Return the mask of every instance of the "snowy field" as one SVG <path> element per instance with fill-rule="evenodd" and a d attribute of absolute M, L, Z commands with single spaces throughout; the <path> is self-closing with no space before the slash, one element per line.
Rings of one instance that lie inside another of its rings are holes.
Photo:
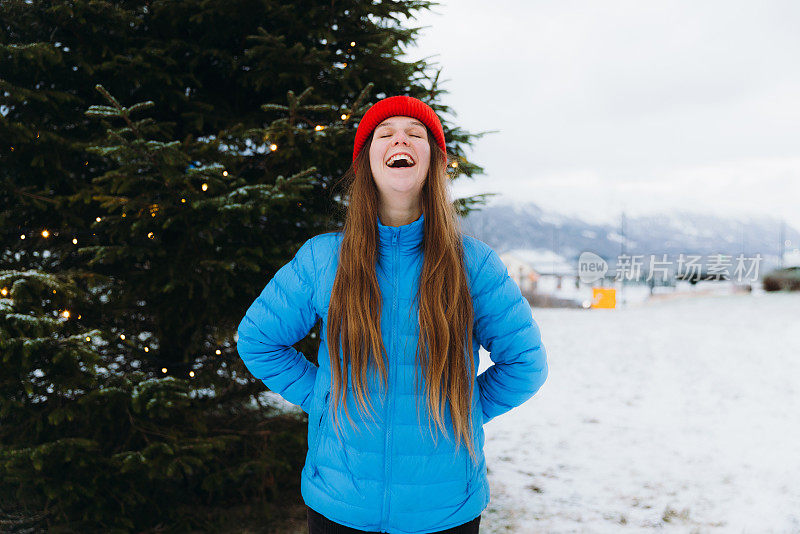
<path fill-rule="evenodd" d="M 525 404 L 493 420 L 485 426 L 491 500 L 481 522 L 481 533 L 668 532 L 800 533 L 800 294 L 754 294 L 711 295 L 679 298 L 655 303 L 636 303 L 616 310 L 533 309 L 548 355 L 550 374 L 541 390 Z M 481 349 L 481 370 L 491 364 L 487 353 Z"/>

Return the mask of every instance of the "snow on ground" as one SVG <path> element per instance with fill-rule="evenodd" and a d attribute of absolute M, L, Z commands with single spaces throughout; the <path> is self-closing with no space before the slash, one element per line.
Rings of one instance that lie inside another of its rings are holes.
<path fill-rule="evenodd" d="M 549 377 L 538 393 L 527 402 L 485 425 L 491 501 L 484 513 L 480 528 L 485 534 L 543 532 L 671 532 L 800 533 L 800 333 L 800 294 L 758 293 L 696 296 L 608 309 L 533 309 L 548 355 Z M 488 353 L 481 349 L 481 371 L 491 364 Z"/>

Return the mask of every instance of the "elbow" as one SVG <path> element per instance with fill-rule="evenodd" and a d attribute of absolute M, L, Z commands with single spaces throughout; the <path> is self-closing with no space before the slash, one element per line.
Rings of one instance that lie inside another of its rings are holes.
<path fill-rule="evenodd" d="M 253 322 L 246 314 L 239 323 L 237 327 L 235 340 L 238 346 L 243 340 L 247 338 L 250 330 L 251 330 Z"/>
<path fill-rule="evenodd" d="M 261 377 L 268 372 L 267 368 L 274 364 L 274 362 L 279 361 L 286 348 L 267 341 L 258 331 L 253 329 L 253 323 L 245 319 L 239 327 L 237 332 L 236 349 L 239 356 L 245 365 L 255 377 Z"/>
<path fill-rule="evenodd" d="M 548 377 L 549 373 L 549 367 L 546 360 L 545 360 L 537 376 L 536 383 L 536 387 L 537 392 L 541 388 L 546 381 Z"/>
<path fill-rule="evenodd" d="M 532 394 L 534 394 L 543 386 L 547 379 L 549 374 L 549 368 L 546 353 L 544 347 L 541 345 L 535 352 L 536 356 L 533 360 L 533 362 L 530 385 Z"/>
<path fill-rule="evenodd" d="M 236 334 L 236 348 L 239 355 L 243 360 L 247 361 L 247 356 L 250 351 L 248 348 L 249 345 L 253 345 L 248 343 L 248 337 L 247 326 L 244 319 L 239 325 Z"/>

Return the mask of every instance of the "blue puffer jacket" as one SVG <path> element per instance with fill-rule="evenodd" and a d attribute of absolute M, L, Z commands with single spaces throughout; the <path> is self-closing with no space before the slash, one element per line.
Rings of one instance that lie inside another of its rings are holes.
<path fill-rule="evenodd" d="M 347 394 L 348 411 L 355 427 L 339 408 L 338 434 L 329 408 L 331 384 L 330 362 L 325 338 L 327 314 L 336 270 L 341 232 L 322 233 L 306 241 L 291 261 L 279 269 L 247 311 L 238 328 L 238 352 L 249 370 L 268 387 L 309 414 L 308 451 L 301 477 L 301 494 L 306 504 L 331 520 L 356 529 L 401 534 L 431 533 L 465 523 L 480 515 L 491 500 L 485 461 L 483 424 L 525 402 L 539 390 L 548 374 L 545 350 L 530 307 L 496 253 L 480 240 L 462 235 L 475 318 L 473 342 L 475 363 L 482 344 L 489 352 L 494 365 L 478 376 L 473 397 L 473 437 L 479 462 L 475 465 L 462 441 L 456 455 L 454 435 L 448 404 L 444 411 L 447 437 L 433 423 L 429 429 L 426 399 L 419 400 L 419 413 L 414 391 L 415 357 L 418 329 L 416 292 L 422 265 L 422 241 L 424 214 L 415 221 L 398 227 L 384 226 L 378 218 L 379 252 L 376 270 L 382 295 L 381 333 L 388 356 L 388 394 L 376 373 L 368 373 L 371 414 L 359 408 L 349 379 Z M 319 317 L 322 323 L 317 367 L 291 346 L 309 333 Z"/>

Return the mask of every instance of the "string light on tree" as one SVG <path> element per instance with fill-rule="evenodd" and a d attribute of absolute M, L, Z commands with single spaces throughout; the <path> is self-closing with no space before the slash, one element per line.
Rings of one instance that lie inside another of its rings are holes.
<path fill-rule="evenodd" d="M 186 199 L 184 198 L 182 198 L 181 201 L 181 203 L 186 203 Z"/>
<path fill-rule="evenodd" d="M 228 171 L 226 170 L 224 170 L 222 174 L 225 177 L 229 176 L 228 175 Z"/>
<path fill-rule="evenodd" d="M 91 337 L 88 336 L 84 339 L 88 342 L 92 341 L 91 340 Z"/>
<path fill-rule="evenodd" d="M 101 221 L 101 217 L 97 216 L 99 217 L 96 217 L 96 222 L 100 222 Z"/>
<path fill-rule="evenodd" d="M 208 185 L 207 183 L 203 183 L 201 187 L 202 190 L 205 191 L 208 189 Z"/>
<path fill-rule="evenodd" d="M 145 346 L 147 347 L 144 347 L 144 352 L 147 352 L 145 353 L 149 352 L 149 347 Z"/>
<path fill-rule="evenodd" d="M 70 312 L 68 310 L 64 310 L 61 315 L 66 318 L 69 318 L 70 316 Z"/>
<path fill-rule="evenodd" d="M 190 371 L 189 374 L 189 376 L 193 378 L 195 375 L 194 371 Z"/>
<path fill-rule="evenodd" d="M 44 238 L 48 238 L 50 234 L 49 235 L 49 231 L 45 229 L 45 230 L 42 231 L 41 234 Z"/>
<path fill-rule="evenodd" d="M 278 147 L 276 143 L 275 145 L 274 143 L 270 145 L 270 150 L 273 151 L 277 150 Z"/>
<path fill-rule="evenodd" d="M 8 295 L 8 291 L 5 287 L 0 290 L 0 294 L 5 297 L 6 296 Z"/>
<path fill-rule="evenodd" d="M 218 349 L 214 352 L 218 355 L 221 355 L 221 350 Z"/>
<path fill-rule="evenodd" d="M 124 334 L 120 334 L 120 338 L 123 340 L 125 340 L 125 336 Z"/>
<path fill-rule="evenodd" d="M 73 244 L 77 244 L 78 240 L 77 242 L 77 238 L 73 238 L 72 241 Z"/>
<path fill-rule="evenodd" d="M 24 240 L 26 238 L 25 234 L 21 234 L 20 237 L 20 239 Z"/>
<path fill-rule="evenodd" d="M 162 373 L 166 374 L 167 372 L 167 368 L 165 367 L 161 369 L 162 371 Z"/>

